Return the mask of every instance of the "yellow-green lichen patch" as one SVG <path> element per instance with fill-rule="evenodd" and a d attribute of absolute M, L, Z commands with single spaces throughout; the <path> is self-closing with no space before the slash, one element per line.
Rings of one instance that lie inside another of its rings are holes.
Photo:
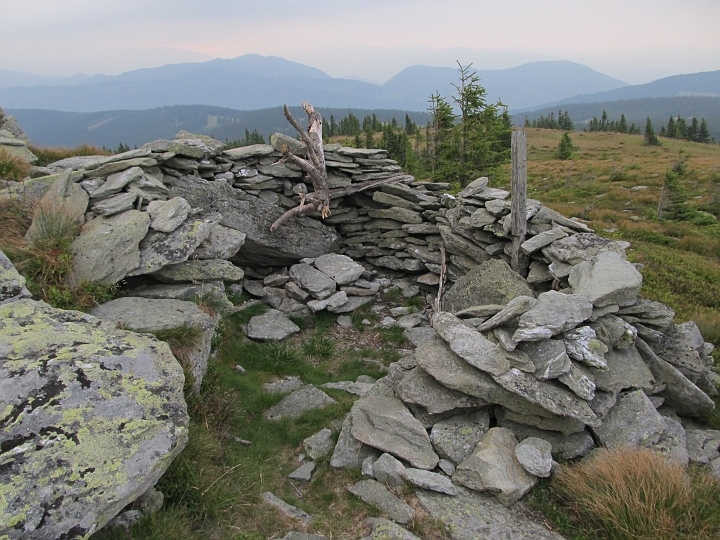
<path fill-rule="evenodd" d="M 153 338 L 115 329 L 81 313 L 58 310 L 39 302 L 23 300 L 0 306 L 0 341 L 9 344 L 8 353 L 0 359 L 0 369 L 16 382 L 17 394 L 0 398 L 0 536 L 13 540 L 29 536 L 40 526 L 44 537 L 60 537 L 72 530 L 72 537 L 84 537 L 101 527 L 119 511 L 158 479 L 186 442 L 188 419 L 182 393 L 184 379 L 182 370 L 167 345 Z"/>

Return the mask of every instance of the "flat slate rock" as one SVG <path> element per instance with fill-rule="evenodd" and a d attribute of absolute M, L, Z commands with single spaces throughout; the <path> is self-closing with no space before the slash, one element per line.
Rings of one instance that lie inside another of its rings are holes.
<path fill-rule="evenodd" d="M 458 494 L 457 487 L 452 483 L 451 479 L 444 475 L 424 470 L 412 468 L 405 468 L 403 474 L 405 479 L 411 484 L 417 487 L 446 494 L 447 495 L 454 496 Z"/>
<path fill-rule="evenodd" d="M 598 255 L 589 260 L 574 266 L 569 275 L 568 280 L 575 294 L 584 296 L 597 307 L 612 305 L 632 305 L 636 300 L 642 286 L 643 278 L 633 264 L 622 258 L 617 252 L 606 252 Z"/>
<path fill-rule="evenodd" d="M 300 328 L 290 320 L 286 314 L 277 310 L 269 310 L 265 314 L 256 316 L 251 318 L 248 324 L 247 336 L 252 339 L 263 341 L 279 341 L 299 332 Z"/>
<path fill-rule="evenodd" d="M 396 522 L 402 524 L 407 524 L 414 518 L 414 510 L 408 505 L 389 491 L 385 486 L 374 480 L 363 480 L 347 488 L 349 492 L 359 497 L 366 503 L 377 507 L 391 519 Z"/>
<path fill-rule="evenodd" d="M 439 456 L 448 460 L 455 465 L 459 464 L 471 455 L 477 444 L 490 427 L 490 416 L 488 410 L 482 410 L 471 414 L 455 416 L 438 422 L 433 425 L 430 433 L 430 437 L 434 447 Z"/>
<path fill-rule="evenodd" d="M 266 492 L 261 495 L 262 501 L 274 507 L 284 515 L 290 518 L 295 519 L 309 525 L 313 519 L 311 515 L 287 503 L 270 492 Z"/>
<path fill-rule="evenodd" d="M 406 529 L 391 521 L 383 518 L 368 518 L 364 521 L 372 527 L 371 535 L 361 540 L 422 540 Z"/>
<path fill-rule="evenodd" d="M 339 285 L 346 285 L 355 282 L 365 272 L 365 268 L 361 265 L 353 261 L 350 257 L 343 255 L 330 253 L 319 257 L 315 261 L 315 267 L 335 281 Z"/>
<path fill-rule="evenodd" d="M 336 401 L 320 390 L 312 385 L 307 385 L 293 392 L 284 398 L 278 403 L 268 409 L 265 413 L 265 417 L 270 420 L 278 420 L 282 418 L 297 418 L 309 410 L 324 408 L 337 403 Z"/>
<path fill-rule="evenodd" d="M 305 386 L 299 377 L 293 376 L 286 377 L 288 378 L 263 384 L 263 387 L 266 392 L 274 394 L 286 394 Z"/>
<path fill-rule="evenodd" d="M 289 479 L 294 480 L 305 482 L 309 482 L 311 479 L 316 467 L 316 462 L 307 462 L 302 465 L 289 474 L 288 477 Z"/>
<path fill-rule="evenodd" d="M 604 446 L 610 449 L 621 448 L 646 448 L 657 442 L 667 430 L 667 426 L 663 418 L 657 411 L 647 396 L 640 390 L 619 394 L 616 404 L 607 415 L 600 426 L 594 427 L 593 431 Z"/>
<path fill-rule="evenodd" d="M 378 396 L 371 396 L 356 401 L 351 409 L 352 423 L 352 434 L 355 439 L 408 461 L 415 467 L 428 470 L 433 469 L 437 464 L 438 458 L 433 449 L 428 435 L 423 426 L 410 412 L 400 400 Z"/>
<path fill-rule="evenodd" d="M 339 468 L 360 469 L 363 462 L 367 457 L 372 456 L 378 457 L 381 452 L 374 448 L 359 441 L 352 436 L 352 415 L 348 414 L 343 422 L 341 430 L 330 461 L 330 466 L 334 468 Z"/>
<path fill-rule="evenodd" d="M 494 496 L 458 487 L 458 495 L 453 497 L 430 491 L 418 490 L 416 494 L 423 508 L 428 511 L 432 518 L 441 522 L 447 527 L 453 540 L 565 540 L 562 536 L 548 529 L 544 524 L 534 520 L 524 508 L 517 504 L 505 507 Z"/>
<path fill-rule="evenodd" d="M 406 374 L 395 389 L 402 402 L 415 404 L 423 407 L 430 414 L 438 414 L 455 409 L 468 408 L 477 408 L 486 405 L 483 400 L 448 388 L 441 384 L 421 368 L 414 368 Z"/>
<path fill-rule="evenodd" d="M 592 315 L 593 306 L 587 298 L 577 295 L 569 295 L 553 291 L 549 291 L 539 295 L 534 306 L 520 316 L 518 328 L 513 337 L 513 341 L 534 341 L 548 339 L 553 336 L 573 329 L 586 320 Z"/>

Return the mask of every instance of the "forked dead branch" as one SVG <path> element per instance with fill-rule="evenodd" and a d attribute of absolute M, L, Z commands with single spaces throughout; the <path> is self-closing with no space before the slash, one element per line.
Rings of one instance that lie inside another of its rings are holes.
<path fill-rule="evenodd" d="M 284 108 L 284 113 L 288 121 L 299 133 L 307 149 L 307 160 L 293 154 L 287 145 L 282 145 L 283 161 L 297 165 L 308 176 L 313 186 L 313 192 L 306 195 L 300 194 L 300 204 L 281 215 L 270 227 L 270 231 L 274 232 L 286 221 L 294 216 L 307 213 L 319 212 L 323 220 L 331 214 L 330 199 L 346 196 L 385 183 L 394 183 L 412 179 L 409 175 L 402 175 L 380 180 L 374 180 L 342 188 L 330 189 L 327 180 L 327 173 L 324 154 L 322 131 L 322 119 L 320 113 L 316 111 L 310 103 L 304 101 L 302 105 L 308 116 L 308 129 L 304 130 L 290 112 L 286 104 Z"/>

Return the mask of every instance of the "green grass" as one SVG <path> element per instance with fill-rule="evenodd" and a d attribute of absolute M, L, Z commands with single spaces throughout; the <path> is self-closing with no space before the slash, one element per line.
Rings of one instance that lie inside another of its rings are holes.
<path fill-rule="evenodd" d="M 397 347 L 405 346 L 409 346 L 409 343 L 403 335 L 404 329 L 399 326 L 395 325 L 388 328 L 384 328 L 380 330 L 380 337 L 383 342 L 387 345 L 391 345 Z"/>
<path fill-rule="evenodd" d="M 229 318 L 234 322 L 240 324 L 247 324 L 252 317 L 264 314 L 268 311 L 268 307 L 264 304 L 260 302 L 258 302 L 232 314 Z"/>

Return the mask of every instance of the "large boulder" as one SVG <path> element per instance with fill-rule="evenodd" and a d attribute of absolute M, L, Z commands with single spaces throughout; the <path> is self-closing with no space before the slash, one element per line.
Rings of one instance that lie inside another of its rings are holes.
<path fill-rule="evenodd" d="M 126 297 L 113 300 L 92 309 L 91 314 L 118 327 L 137 332 L 167 335 L 177 357 L 188 369 L 194 380 L 194 387 L 199 389 L 206 371 L 211 347 L 211 340 L 214 333 L 216 322 L 193 302 L 165 299 L 153 299 L 138 297 Z"/>
<path fill-rule="evenodd" d="M 315 257 L 335 251 L 339 248 L 339 236 L 334 229 L 313 218 L 302 216 L 292 218 L 279 227 L 274 233 L 269 232 L 271 224 L 283 214 L 284 210 L 277 206 L 232 188 L 229 184 L 220 182 L 211 182 L 192 176 L 181 176 L 170 190 L 172 196 L 181 196 L 187 200 L 193 208 L 200 208 L 206 211 L 221 212 L 222 216 L 221 225 L 237 230 L 246 234 L 245 242 L 241 251 L 232 260 L 242 265 L 280 266 L 294 263 L 305 257 Z"/>
<path fill-rule="evenodd" d="M 25 299 L 0 306 L 0 407 L 2 419 L 0 462 L 0 538 L 14 539 L 85 538 L 106 524 L 120 511 L 154 485 L 186 443 L 188 432 L 188 417 L 183 396 L 183 372 L 167 345 L 150 336 L 125 331 L 80 312 L 55 309 L 44 303 Z"/>
<path fill-rule="evenodd" d="M 633 264 L 623 259 L 617 252 L 603 252 L 589 260 L 576 265 L 570 272 L 568 279 L 574 293 L 586 297 L 595 307 L 602 307 L 615 304 L 621 306 L 634 304 L 636 300 L 642 285 L 642 276 Z"/>
<path fill-rule="evenodd" d="M 454 313 L 470 307 L 493 304 L 504 305 L 518 296 L 534 296 L 533 291 L 525 280 L 508 266 L 503 260 L 493 259 L 485 262 L 457 280 L 453 287 L 443 296 L 443 310 Z"/>
<path fill-rule="evenodd" d="M 20 275 L 9 260 L 1 250 L 0 252 L 0 304 L 7 303 L 30 295 L 25 286 L 26 281 L 24 277 Z"/>

